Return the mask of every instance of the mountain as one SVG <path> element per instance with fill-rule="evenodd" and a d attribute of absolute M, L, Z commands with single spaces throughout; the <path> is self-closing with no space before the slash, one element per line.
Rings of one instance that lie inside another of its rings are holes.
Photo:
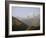
<path fill-rule="evenodd" d="M 27 30 L 25 29 L 29 26 L 28 25 L 24 23 L 15 17 L 12 17 L 12 31 L 18 31 Z"/>
<path fill-rule="evenodd" d="M 40 15 L 36 15 L 38 16 L 29 17 L 29 16 L 25 18 L 26 17 L 21 17 L 17 16 L 19 17 L 14 17 L 13 15 L 12 20 L 12 29 L 13 31 L 17 31 L 28 30 L 39 30 L 40 28 Z"/>
<path fill-rule="evenodd" d="M 32 22 L 35 22 L 36 23 L 40 21 L 40 15 L 36 15 L 38 16 L 28 17 L 24 18 L 26 17 L 15 17 L 18 19 L 23 22 L 29 26 L 32 26 Z"/>

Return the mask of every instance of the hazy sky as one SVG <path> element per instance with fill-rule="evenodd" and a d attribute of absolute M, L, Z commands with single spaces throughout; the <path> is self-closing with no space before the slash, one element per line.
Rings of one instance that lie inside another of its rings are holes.
<path fill-rule="evenodd" d="M 17 16 L 21 17 L 32 16 L 34 13 L 36 15 L 40 13 L 40 8 L 30 7 L 12 7 L 12 16 L 16 17 Z"/>

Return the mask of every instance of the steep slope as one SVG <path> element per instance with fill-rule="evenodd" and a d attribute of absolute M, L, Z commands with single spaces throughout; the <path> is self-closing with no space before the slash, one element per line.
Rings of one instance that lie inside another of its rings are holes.
<path fill-rule="evenodd" d="M 12 31 L 18 31 L 27 30 L 25 29 L 29 26 L 27 25 L 16 18 L 14 17 L 12 17 Z"/>
<path fill-rule="evenodd" d="M 13 31 L 17 31 L 28 30 L 40 30 L 40 15 L 36 15 L 38 16 L 34 16 L 33 18 L 26 18 L 16 17 L 12 17 L 12 29 Z"/>

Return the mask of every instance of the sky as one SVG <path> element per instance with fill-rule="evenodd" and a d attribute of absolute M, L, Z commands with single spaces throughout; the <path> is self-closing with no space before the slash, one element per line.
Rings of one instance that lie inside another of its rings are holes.
<path fill-rule="evenodd" d="M 22 17 L 24 17 L 36 15 L 40 13 L 40 8 L 32 7 L 12 7 L 12 16 L 17 17 L 17 16 Z"/>

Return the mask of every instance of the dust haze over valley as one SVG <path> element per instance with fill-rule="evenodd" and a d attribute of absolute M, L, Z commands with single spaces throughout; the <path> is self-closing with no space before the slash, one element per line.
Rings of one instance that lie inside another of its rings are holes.
<path fill-rule="evenodd" d="M 33 8 L 33 7 L 30 7 L 30 8 L 29 7 L 28 8 L 27 7 L 13 7 L 13 9 L 12 9 L 13 11 L 12 11 L 12 16 L 13 16 L 12 21 L 14 22 L 15 20 L 13 21 L 13 18 L 15 18 L 16 19 L 17 18 L 18 20 L 22 22 L 21 25 L 20 25 L 21 27 L 20 28 L 21 30 L 23 30 L 23 28 L 26 28 L 24 30 L 40 30 L 40 8 Z M 15 31 L 15 27 L 16 25 L 14 24 L 13 26 L 14 26 L 13 28 L 14 28 Z M 17 25 L 17 32 L 19 29 Z M 23 24 L 24 23 L 24 24 Z M 23 25 L 23 26 L 22 25 Z M 21 28 L 22 27 L 22 28 Z"/>

